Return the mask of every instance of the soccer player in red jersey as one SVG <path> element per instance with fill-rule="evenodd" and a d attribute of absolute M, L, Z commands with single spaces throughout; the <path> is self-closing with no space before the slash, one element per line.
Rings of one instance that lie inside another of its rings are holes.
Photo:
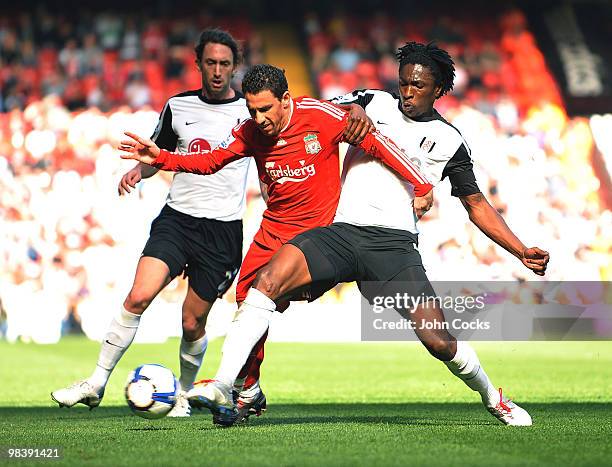
<path fill-rule="evenodd" d="M 188 154 L 174 153 L 159 149 L 152 141 L 130 133 L 125 134 L 132 139 L 123 141 L 119 148 L 127 153 L 121 158 L 137 160 L 163 170 L 188 172 L 206 175 L 214 173 L 230 162 L 249 156 L 255 159 L 260 179 L 268 188 L 268 201 L 261 225 L 244 259 L 237 286 L 237 301 L 242 304 L 226 338 L 223 359 L 215 378 L 222 392 L 221 398 L 228 400 L 227 409 L 223 403 L 212 413 L 217 417 L 235 419 L 231 390 L 239 372 L 256 343 L 247 338 L 242 330 L 254 326 L 268 326 L 262 321 L 257 304 L 260 292 L 255 289 L 248 290 L 259 269 L 265 265 L 282 245 L 300 233 L 315 227 L 329 225 L 334 217 L 340 194 L 339 143 L 344 141 L 348 117 L 347 112 L 329 103 L 306 97 L 293 99 L 288 90 L 288 85 L 283 71 L 270 65 L 256 65 L 248 71 L 243 80 L 243 90 L 251 117 L 236 127 L 228 138 L 214 150 Z M 382 161 L 414 186 L 415 206 L 432 204 L 431 190 L 432 186 L 401 150 L 391 141 L 376 131 L 367 134 L 359 144 L 366 152 Z"/>

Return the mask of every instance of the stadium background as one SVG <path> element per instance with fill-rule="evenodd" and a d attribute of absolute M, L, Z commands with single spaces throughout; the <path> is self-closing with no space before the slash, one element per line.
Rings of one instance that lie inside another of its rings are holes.
<path fill-rule="evenodd" d="M 394 2 L 375 5 L 360 1 L 330 6 L 324 2 L 273 3 L 254 0 L 234 3 L 212 2 L 196 9 L 184 1 L 132 2 L 127 6 L 114 1 L 66 10 L 50 2 L 3 6 L 0 22 L 0 335 L 10 341 L 56 342 L 64 335 L 84 332 L 90 339 L 100 339 L 107 324 L 128 290 L 151 222 L 163 204 L 171 176 L 162 174 L 143 182 L 134 193 L 120 199 L 115 191 L 119 178 L 133 163 L 120 160 L 114 147 L 124 129 L 150 135 L 165 99 L 179 91 L 200 87 L 200 76 L 193 63 L 193 43 L 202 27 L 225 27 L 243 42 L 245 61 L 236 74 L 237 89 L 246 66 L 267 61 L 286 69 L 292 93 L 330 98 L 358 88 L 396 89 L 398 69 L 392 52 L 406 40 L 436 41 L 455 57 L 457 72 L 454 91 L 437 102 L 436 108 L 463 133 L 472 149 L 480 187 L 523 241 L 548 249 L 552 258 L 546 280 L 611 280 L 611 240 L 612 106 L 610 36 L 604 19 L 610 17 L 610 5 L 603 2 L 539 3 L 537 8 L 524 3 L 469 2 L 458 12 L 453 2 L 437 2 L 425 8 L 414 2 Z M 435 208 L 422 220 L 420 249 L 429 274 L 433 280 L 536 280 L 518 261 L 492 243 L 473 227 L 445 181 L 437 191 Z M 354 284 L 340 286 L 306 309 L 300 304 L 275 321 L 270 338 L 279 341 L 359 341 L 359 298 Z M 136 342 L 161 342 L 180 333 L 179 305 L 186 290 L 185 282 L 177 279 L 162 293 L 146 313 Z M 258 226 L 263 206 L 256 178 L 252 173 L 244 222 L 246 247 Z M 222 335 L 234 309 L 233 289 L 213 309 L 207 330 L 212 337 Z"/>

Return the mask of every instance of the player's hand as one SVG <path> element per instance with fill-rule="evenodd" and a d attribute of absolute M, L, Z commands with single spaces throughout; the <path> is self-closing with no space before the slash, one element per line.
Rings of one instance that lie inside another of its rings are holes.
<path fill-rule="evenodd" d="M 128 140 L 122 140 L 119 145 L 118 149 L 128 154 L 120 154 L 121 159 L 132 159 L 149 165 L 153 164 L 160 153 L 160 149 L 152 140 L 144 138 L 130 132 L 125 132 L 125 135 L 132 139 Z"/>
<path fill-rule="evenodd" d="M 415 197 L 413 201 L 413 205 L 414 211 L 418 219 L 422 219 L 421 218 L 426 212 L 430 210 L 433 204 L 434 199 L 433 194 L 433 190 L 430 190 L 428 193 L 421 197 Z"/>
<path fill-rule="evenodd" d="M 123 175 L 120 181 L 118 187 L 119 197 L 127 193 L 131 193 L 130 188 L 135 188 L 136 184 L 142 180 L 142 174 L 141 167 L 138 165 Z"/>
<path fill-rule="evenodd" d="M 524 250 L 522 254 L 521 261 L 525 266 L 531 270 L 537 275 L 544 276 L 549 260 L 549 253 L 537 247 L 531 247 Z"/>
<path fill-rule="evenodd" d="M 361 143 L 368 133 L 375 130 L 373 122 L 367 115 L 365 111 L 361 106 L 352 103 L 347 122 L 347 126 L 343 134 L 344 136 L 344 140 L 348 143 L 354 145 Z"/>

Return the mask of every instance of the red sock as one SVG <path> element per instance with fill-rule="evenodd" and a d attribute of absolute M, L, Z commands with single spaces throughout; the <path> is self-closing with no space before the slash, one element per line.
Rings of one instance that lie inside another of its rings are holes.
<path fill-rule="evenodd" d="M 264 346 L 268 333 L 266 332 L 253 348 L 245 364 L 238 375 L 238 379 L 246 378 L 243 389 L 245 390 L 249 388 L 259 380 L 260 374 L 260 368 L 264 359 Z"/>

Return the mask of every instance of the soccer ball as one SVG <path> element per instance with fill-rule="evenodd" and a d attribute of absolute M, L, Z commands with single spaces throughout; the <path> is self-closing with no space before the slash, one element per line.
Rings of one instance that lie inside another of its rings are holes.
<path fill-rule="evenodd" d="M 146 364 L 138 367 L 129 374 L 125 389 L 125 396 L 128 404 L 133 413 L 141 417 L 148 419 L 158 419 L 163 417 L 175 406 L 178 388 L 178 383 L 172 371 L 162 365 L 154 364 Z"/>

